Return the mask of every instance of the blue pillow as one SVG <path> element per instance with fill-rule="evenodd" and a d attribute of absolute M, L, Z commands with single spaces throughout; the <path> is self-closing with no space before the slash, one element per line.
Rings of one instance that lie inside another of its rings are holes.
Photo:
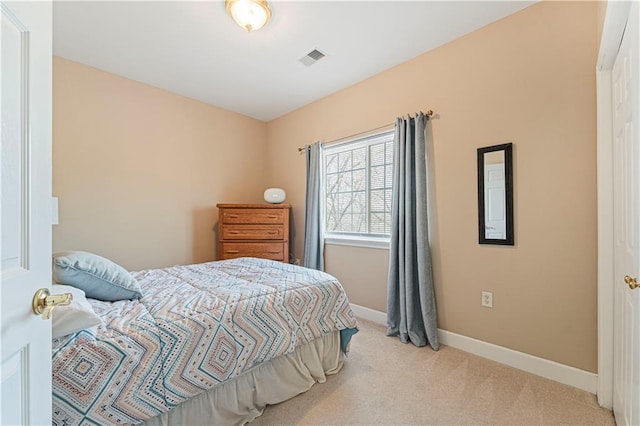
<path fill-rule="evenodd" d="M 80 251 L 66 251 L 53 254 L 53 277 L 55 282 L 72 286 L 83 290 L 87 297 L 105 301 L 114 301 L 140 298 L 142 294 L 139 284 L 128 271 L 110 260 L 94 254 Z"/>

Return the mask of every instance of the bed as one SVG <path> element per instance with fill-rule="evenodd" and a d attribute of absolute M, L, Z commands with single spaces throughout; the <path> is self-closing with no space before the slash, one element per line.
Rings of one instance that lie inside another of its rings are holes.
<path fill-rule="evenodd" d="M 315 383 L 340 370 L 352 335 L 357 331 L 357 323 L 344 291 L 337 279 L 325 273 L 296 266 L 258 258 L 241 258 L 231 260 L 132 272 L 142 291 L 141 299 L 110 302 L 88 299 L 102 324 L 53 339 L 52 371 L 53 375 L 53 425 L 96 424 L 245 424 L 260 415 L 266 405 L 281 402 L 307 390 Z"/>

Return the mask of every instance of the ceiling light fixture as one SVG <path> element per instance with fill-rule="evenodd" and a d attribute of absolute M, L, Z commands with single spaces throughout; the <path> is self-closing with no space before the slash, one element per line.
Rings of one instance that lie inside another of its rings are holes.
<path fill-rule="evenodd" d="M 271 17 L 271 11 L 266 0 L 225 0 L 225 6 L 227 11 L 237 24 L 249 32 L 259 29 L 265 25 Z"/>

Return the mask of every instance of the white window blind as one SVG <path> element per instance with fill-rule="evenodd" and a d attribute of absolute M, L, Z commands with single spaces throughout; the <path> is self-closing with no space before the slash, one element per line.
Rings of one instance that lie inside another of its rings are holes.
<path fill-rule="evenodd" d="M 382 239 L 388 238 L 390 232 L 391 216 L 393 160 L 393 131 L 385 132 L 325 148 L 324 153 L 325 226 L 327 237 L 348 237 Z"/>

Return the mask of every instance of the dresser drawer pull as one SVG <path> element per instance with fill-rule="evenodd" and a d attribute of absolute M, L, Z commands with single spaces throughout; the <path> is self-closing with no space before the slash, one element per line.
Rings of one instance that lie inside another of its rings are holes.
<path fill-rule="evenodd" d="M 277 231 L 268 231 L 268 234 L 271 235 L 276 235 L 277 233 Z"/>
<path fill-rule="evenodd" d="M 268 218 L 273 219 L 278 219 L 279 216 L 277 215 L 267 215 Z"/>
<path fill-rule="evenodd" d="M 239 253 L 239 250 L 226 250 L 225 253 L 231 254 L 235 254 Z"/>
<path fill-rule="evenodd" d="M 227 216 L 228 218 L 232 218 L 235 219 L 239 217 L 237 214 L 228 214 Z"/>
<path fill-rule="evenodd" d="M 239 232 L 237 231 L 229 231 L 229 233 L 235 235 L 239 234 Z"/>

